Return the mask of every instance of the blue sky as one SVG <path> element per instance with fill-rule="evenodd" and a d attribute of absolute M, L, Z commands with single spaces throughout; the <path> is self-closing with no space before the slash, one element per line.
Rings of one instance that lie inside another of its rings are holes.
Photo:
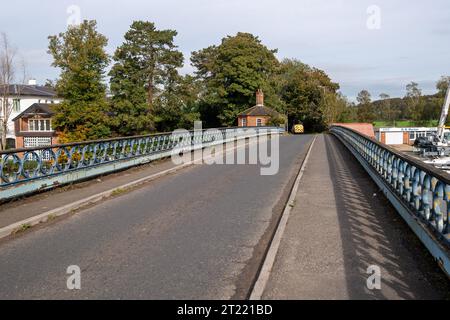
<path fill-rule="evenodd" d="M 82 19 L 97 19 L 99 31 L 109 37 L 108 52 L 112 53 L 121 42 L 124 34 L 133 20 L 147 20 L 155 22 L 158 28 L 169 28 L 178 30 L 176 43 L 185 56 L 186 62 L 182 72 L 187 73 L 192 72 L 189 62 L 190 52 L 218 43 L 225 35 L 233 35 L 239 31 L 250 32 L 258 36 L 270 48 L 278 48 L 278 58 L 295 58 L 326 71 L 333 80 L 340 83 L 343 94 L 353 99 L 361 89 L 368 89 L 376 98 L 382 91 L 392 96 L 403 96 L 406 84 L 411 81 L 417 81 L 425 94 L 435 92 L 435 83 L 441 75 L 450 75 L 450 5 L 448 0 L 413 1 L 361 0 L 211 0 L 69 0 L 17 0 L 4 3 L 0 15 L 0 31 L 5 32 L 26 60 L 28 74 L 44 84 L 46 78 L 55 79 L 59 71 L 51 67 L 51 58 L 46 52 L 48 43 L 47 36 L 64 31 L 71 16 L 66 10 L 72 5 L 79 6 Z M 367 9 L 375 5 L 379 12 Z M 368 22 L 377 22 L 369 25 L 380 28 L 368 28 Z"/>

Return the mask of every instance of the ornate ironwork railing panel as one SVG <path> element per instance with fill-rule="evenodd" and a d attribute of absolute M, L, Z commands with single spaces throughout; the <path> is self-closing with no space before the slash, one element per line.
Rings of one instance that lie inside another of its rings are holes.
<path fill-rule="evenodd" d="M 375 180 L 382 181 L 386 187 L 384 191 L 390 201 L 395 202 L 397 211 L 403 211 L 402 215 L 422 241 L 438 260 L 445 256 L 446 263 L 443 267 L 450 275 L 450 263 L 448 259 L 450 250 L 450 176 L 445 172 L 414 158 L 399 152 L 390 147 L 379 142 L 352 129 L 340 126 L 332 126 L 329 131 L 340 139 L 358 159 Z M 404 216 L 406 212 L 410 217 Z M 412 224 L 418 222 L 417 226 Z"/>
<path fill-rule="evenodd" d="M 0 152 L 0 199 L 9 198 L 10 194 L 1 196 L 3 190 L 27 183 L 64 174 L 81 172 L 93 168 L 101 167 L 128 160 L 143 158 L 154 160 L 160 155 L 164 157 L 175 148 L 182 150 L 192 150 L 199 144 L 205 146 L 223 143 L 228 136 L 242 138 L 252 134 L 257 135 L 261 132 L 280 132 L 284 130 L 277 127 L 248 127 L 246 128 L 223 128 L 204 130 L 178 132 L 108 139 L 75 143 L 53 145 L 44 147 L 16 149 Z M 36 187 L 25 188 L 27 193 Z M 40 184 L 40 189 L 50 186 Z M 54 185 L 61 182 L 53 181 Z M 115 171 L 109 168 L 107 172 Z"/>

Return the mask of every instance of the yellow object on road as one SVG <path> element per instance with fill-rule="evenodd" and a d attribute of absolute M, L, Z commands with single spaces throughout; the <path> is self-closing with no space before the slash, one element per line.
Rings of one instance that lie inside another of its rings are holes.
<path fill-rule="evenodd" d="M 292 132 L 295 134 L 304 133 L 304 126 L 301 124 L 297 124 L 293 126 Z"/>

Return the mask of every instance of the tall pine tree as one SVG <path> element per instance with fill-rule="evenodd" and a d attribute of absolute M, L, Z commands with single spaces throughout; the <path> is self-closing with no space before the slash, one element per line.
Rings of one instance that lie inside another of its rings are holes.
<path fill-rule="evenodd" d="M 112 124 L 116 132 L 121 135 L 142 134 L 154 130 L 155 101 L 168 82 L 167 79 L 177 78 L 176 69 L 183 66 L 183 56 L 174 44 L 174 38 L 178 33 L 174 30 L 157 30 L 153 22 L 135 21 L 125 35 L 125 41 L 116 51 L 113 58 L 115 62 L 110 72 L 110 87 L 112 95 Z"/>

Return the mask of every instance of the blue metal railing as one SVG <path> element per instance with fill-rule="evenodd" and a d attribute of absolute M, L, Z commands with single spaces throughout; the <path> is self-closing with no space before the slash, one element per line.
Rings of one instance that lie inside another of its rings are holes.
<path fill-rule="evenodd" d="M 363 135 L 352 129 L 340 126 L 332 126 L 329 131 L 340 139 L 347 148 L 351 151 L 382 190 L 397 210 L 427 248 L 438 261 L 446 273 L 450 276 L 450 175 L 419 160 L 401 153 L 367 136 Z"/>
<path fill-rule="evenodd" d="M 242 128 L 236 127 L 191 131 L 176 131 L 172 133 L 155 134 L 90 141 L 79 143 L 60 144 L 43 147 L 16 149 L 0 152 L 0 201 L 33 192 L 119 170 L 169 156 L 174 149 L 187 151 L 194 150 L 199 146 L 204 147 L 227 142 L 231 140 L 269 133 L 280 133 L 284 129 L 277 127 L 250 127 Z"/>

